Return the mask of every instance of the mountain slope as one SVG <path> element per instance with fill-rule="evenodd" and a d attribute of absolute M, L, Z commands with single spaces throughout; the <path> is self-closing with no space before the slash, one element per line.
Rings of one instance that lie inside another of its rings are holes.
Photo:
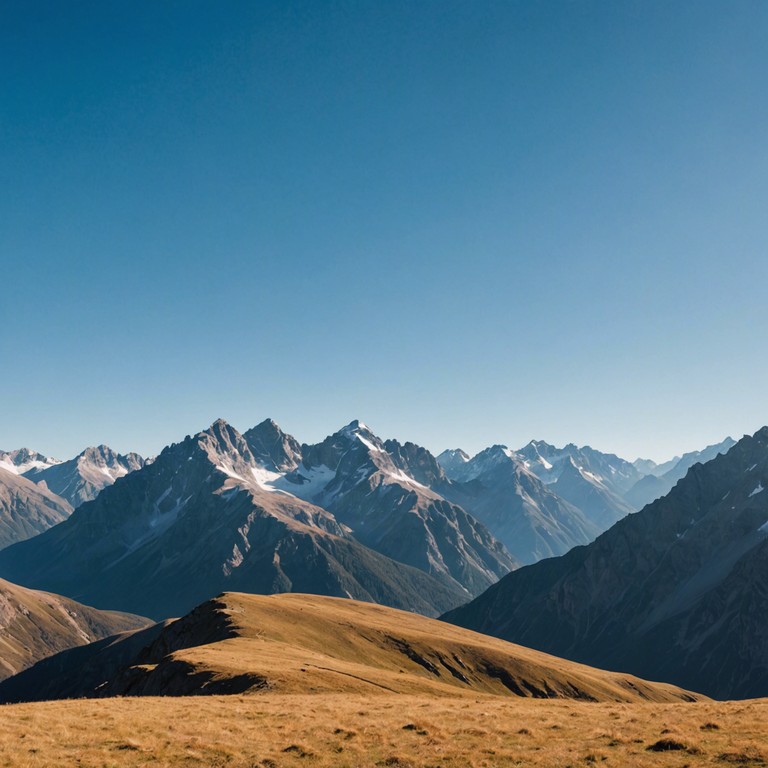
<path fill-rule="evenodd" d="M 60 596 L 26 589 L 0 579 L 0 679 L 4 679 L 25 669 L 47 656 L 75 646 L 80 646 L 123 631 L 136 629 L 148 625 L 149 621 L 141 617 L 109 611 L 100 611 Z"/>
<path fill-rule="evenodd" d="M 706 464 L 695 464 L 668 495 L 620 521 L 590 545 L 574 549 L 562 557 L 538 563 L 510 574 L 474 601 L 445 615 L 446 620 L 572 659 L 606 668 L 627 670 L 650 679 L 666 679 L 720 698 L 740 698 L 768 695 L 768 573 L 768 459 L 768 426 Z"/>
<path fill-rule="evenodd" d="M 296 469 L 301 460 L 301 446 L 295 438 L 283 432 L 277 424 L 271 419 L 266 419 L 258 425 L 242 434 L 255 459 L 260 462 L 262 466 L 271 471 L 282 472 Z"/>
<path fill-rule="evenodd" d="M 468 593 L 448 579 L 439 579 L 378 554 L 355 541 L 331 513 L 267 484 L 275 476 L 257 462 L 243 436 L 220 419 L 209 429 L 164 450 L 154 462 L 117 480 L 95 499 L 80 506 L 69 519 L 38 537 L 0 552 L 0 573 L 19 583 L 64 594 L 93 605 L 121 609 L 160 619 L 180 614 L 214 594 L 228 589 L 264 593 L 287 591 L 314 592 L 380 602 L 433 615 L 465 600 Z"/>
<path fill-rule="evenodd" d="M 602 701 L 692 701 L 697 697 L 672 686 L 652 683 L 579 665 L 408 613 L 381 606 L 317 596 L 290 594 L 267 596 L 225 594 L 202 605 L 183 618 L 161 629 L 153 642 L 116 673 L 113 654 L 125 655 L 121 647 L 126 641 L 136 648 L 135 636 L 96 645 L 93 652 L 62 654 L 0 689 L 3 701 L 21 696 L 36 699 L 35 679 L 49 683 L 46 693 L 57 696 L 50 669 L 64 670 L 65 689 L 72 695 L 72 682 L 84 667 L 105 667 L 104 674 L 90 674 L 90 680 L 110 680 L 96 691 L 84 684 L 73 695 L 178 695 L 246 692 L 379 695 L 383 693 L 475 697 L 479 694 Z"/>
<path fill-rule="evenodd" d="M 463 509 L 447 500 L 430 486 L 441 486 L 447 482 L 440 466 L 428 451 L 411 443 L 402 445 L 395 441 L 384 443 L 361 422 L 354 421 L 316 446 L 303 446 L 303 467 L 310 472 L 332 473 L 332 478 L 314 498 L 352 532 L 355 538 L 367 546 L 390 557 L 448 581 L 472 594 L 478 594 L 517 564 L 487 529 Z"/>
<path fill-rule="evenodd" d="M 119 455 L 107 446 L 89 447 L 76 457 L 68 461 L 58 463 L 52 466 L 31 469 L 24 475 L 36 483 L 44 483 L 54 493 L 64 498 L 75 508 L 84 502 L 94 499 L 104 488 L 114 483 L 116 479 L 142 467 L 145 462 L 142 457 L 134 453 Z"/>
<path fill-rule="evenodd" d="M 0 549 L 39 534 L 67 518 L 73 510 L 68 502 L 52 493 L 44 487 L 40 487 L 24 477 L 0 468 Z"/>
<path fill-rule="evenodd" d="M 621 518 L 635 511 L 629 503 L 611 491 L 609 487 L 595 476 L 578 466 L 573 459 L 569 457 L 563 464 L 559 477 L 550 487 L 560 498 L 564 499 L 582 511 L 586 517 L 602 531 L 607 529 Z"/>

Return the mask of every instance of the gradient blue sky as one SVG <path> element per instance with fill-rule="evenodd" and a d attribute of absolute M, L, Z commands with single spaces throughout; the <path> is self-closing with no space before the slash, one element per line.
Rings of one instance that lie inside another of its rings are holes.
<path fill-rule="evenodd" d="M 591 444 L 600 449 L 661 459 L 768 423 L 768 4 L 762 0 L 574 0 L 527 2 L 50 2 L 4 0 L 0 5 L 0 358 L 2 365 L 0 449 L 24 445 L 64 458 L 98 442 L 151 454 L 222 416 L 244 430 L 269 415 L 301 440 L 315 441 L 357 416 L 384 437 L 411 439 L 436 451 L 458 445 L 472 452 L 497 441 L 518 447 L 532 438 Z"/>

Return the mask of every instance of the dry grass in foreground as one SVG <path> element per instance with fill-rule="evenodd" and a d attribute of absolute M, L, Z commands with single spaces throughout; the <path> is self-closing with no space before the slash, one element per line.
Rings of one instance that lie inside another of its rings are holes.
<path fill-rule="evenodd" d="M 768 765 L 768 700 L 720 703 L 620 703 L 602 704 L 557 700 L 537 700 L 479 696 L 475 698 L 433 698 L 386 694 L 371 697 L 332 694 L 270 695 L 84 700 L 15 705 L 1 707 L 0 766 L 228 766 L 232 768 L 288 768 L 294 766 L 392 766 L 396 767 L 567 766 L 757 766 Z"/>

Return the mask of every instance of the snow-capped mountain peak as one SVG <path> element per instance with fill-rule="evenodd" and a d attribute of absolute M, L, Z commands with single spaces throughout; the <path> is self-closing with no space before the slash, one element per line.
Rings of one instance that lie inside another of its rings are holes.
<path fill-rule="evenodd" d="M 88 447 L 75 457 L 69 460 L 32 468 L 25 473 L 26 477 L 36 483 L 44 482 L 49 490 L 62 497 L 74 507 L 95 498 L 102 489 L 114 483 L 118 479 L 144 466 L 145 460 L 137 453 L 119 454 L 105 445 Z"/>
<path fill-rule="evenodd" d="M 507 464 L 522 464 L 516 453 L 505 445 L 496 444 L 485 449 L 454 471 L 454 479 L 463 482 L 468 482 L 486 473 L 495 466 Z"/>
<path fill-rule="evenodd" d="M 454 480 L 456 475 L 460 473 L 465 464 L 470 461 L 470 457 L 466 452 L 458 448 L 456 449 L 446 449 L 437 456 L 437 460 L 447 476 Z"/>
<path fill-rule="evenodd" d="M 45 456 L 35 451 L 32 451 L 26 448 L 22 448 L 7 452 L 0 450 L 0 469 L 5 470 L 17 475 L 23 475 L 33 470 L 42 469 L 61 463 L 59 460 Z"/>

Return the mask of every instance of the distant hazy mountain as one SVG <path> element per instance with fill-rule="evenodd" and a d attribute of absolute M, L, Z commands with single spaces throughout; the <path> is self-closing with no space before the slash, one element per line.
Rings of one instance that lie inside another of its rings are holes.
<path fill-rule="evenodd" d="M 674 467 L 680 460 L 681 456 L 675 456 L 671 460 L 658 464 L 654 461 L 650 459 L 645 459 L 639 458 L 632 462 L 633 466 L 643 475 L 652 475 L 661 476 Z"/>
<path fill-rule="evenodd" d="M 549 486 L 559 497 L 569 502 L 582 511 L 589 520 L 597 526 L 600 532 L 607 529 L 621 518 L 635 511 L 632 506 L 609 488 L 607 484 L 587 470 L 579 467 L 570 455 L 562 464 L 560 474 L 556 482 Z"/>
<path fill-rule="evenodd" d="M 720 443 L 709 446 L 702 450 L 687 453 L 673 463 L 669 462 L 659 466 L 654 472 L 638 480 L 625 494 L 626 501 L 637 509 L 667 494 L 680 479 L 684 477 L 690 467 L 697 463 L 706 463 L 719 454 L 727 452 L 735 443 L 732 438 L 728 437 Z"/>
<path fill-rule="evenodd" d="M 4 468 L 0 468 L 0 549 L 14 543 L 36 535 L 65 520 L 72 513 L 72 508 L 68 502 L 43 487 L 37 485 L 24 477 Z"/>
<path fill-rule="evenodd" d="M 436 457 L 438 462 L 441 466 L 448 478 L 453 479 L 459 477 L 464 466 L 470 460 L 470 456 L 461 449 L 447 449 L 441 453 Z"/>
<path fill-rule="evenodd" d="M 768 426 L 705 464 L 694 464 L 668 495 L 620 521 L 593 543 L 511 573 L 472 602 L 447 614 L 447 621 L 591 665 L 628 671 L 650 679 L 665 680 L 720 698 L 768 696 L 768 522 Z"/>
<path fill-rule="evenodd" d="M 515 453 L 524 461 L 527 468 L 548 484 L 556 482 L 569 460 L 586 474 L 616 495 L 621 496 L 643 476 L 633 464 L 613 454 L 607 454 L 596 450 L 588 446 L 579 447 L 571 443 L 562 448 L 558 448 L 543 441 L 532 441 Z"/>
<path fill-rule="evenodd" d="M 0 645 L 0 681 L 29 667 L 44 657 L 76 646 L 80 646 L 117 633 L 149 625 L 149 621 L 141 617 L 107 611 L 99 611 L 60 596 L 22 588 L 0 579 L 0 627 L 2 634 Z"/>
<path fill-rule="evenodd" d="M 439 566 L 432 575 L 389 558 L 361 544 L 332 513 L 283 489 L 287 487 L 305 495 L 336 474 L 326 465 L 311 461 L 301 478 L 273 472 L 255 458 L 244 436 L 221 420 L 207 430 L 165 449 L 152 463 L 117 480 L 94 499 L 81 505 L 68 520 L 38 537 L 0 553 L 0 573 L 20 583 L 66 594 L 96 606 L 117 608 L 158 618 L 181 614 L 199 602 L 226 589 L 263 593 L 298 591 L 353 597 L 434 615 L 460 602 L 470 594 Z M 315 451 L 318 459 L 333 449 L 330 444 Z M 459 554 L 469 560 L 475 555 L 469 548 Z M 281 463 L 279 455 L 271 455 L 272 465 Z M 391 493 L 401 498 L 399 485 Z M 413 510 L 412 519 L 420 518 L 419 510 Z"/>
<path fill-rule="evenodd" d="M 497 445 L 483 451 L 468 462 L 455 475 L 457 479 L 442 491 L 446 496 L 478 518 L 509 550 L 521 563 L 529 563 L 544 558 L 562 554 L 575 545 L 588 543 L 600 533 L 600 529 L 586 518 L 580 510 L 561 498 L 526 468 L 515 453 L 504 446 Z"/>
<path fill-rule="evenodd" d="M 445 451 L 438 458 L 453 484 L 442 493 L 479 518 L 503 542 L 516 558 L 525 563 L 561 554 L 574 546 L 587 543 L 617 520 L 635 509 L 614 490 L 624 487 L 640 474 L 631 464 L 611 454 L 604 454 L 588 447 L 578 448 L 572 443 L 560 449 L 542 441 L 532 441 L 518 452 L 503 446 L 493 446 L 470 459 L 463 452 Z"/>
<path fill-rule="evenodd" d="M 67 500 L 74 508 L 86 501 L 92 500 L 106 487 L 114 483 L 116 479 L 142 467 L 146 461 L 136 453 L 119 455 L 106 445 L 88 448 L 71 460 L 48 466 L 36 466 L 26 471 L 25 476 L 36 483 L 44 482 L 48 489 Z"/>

